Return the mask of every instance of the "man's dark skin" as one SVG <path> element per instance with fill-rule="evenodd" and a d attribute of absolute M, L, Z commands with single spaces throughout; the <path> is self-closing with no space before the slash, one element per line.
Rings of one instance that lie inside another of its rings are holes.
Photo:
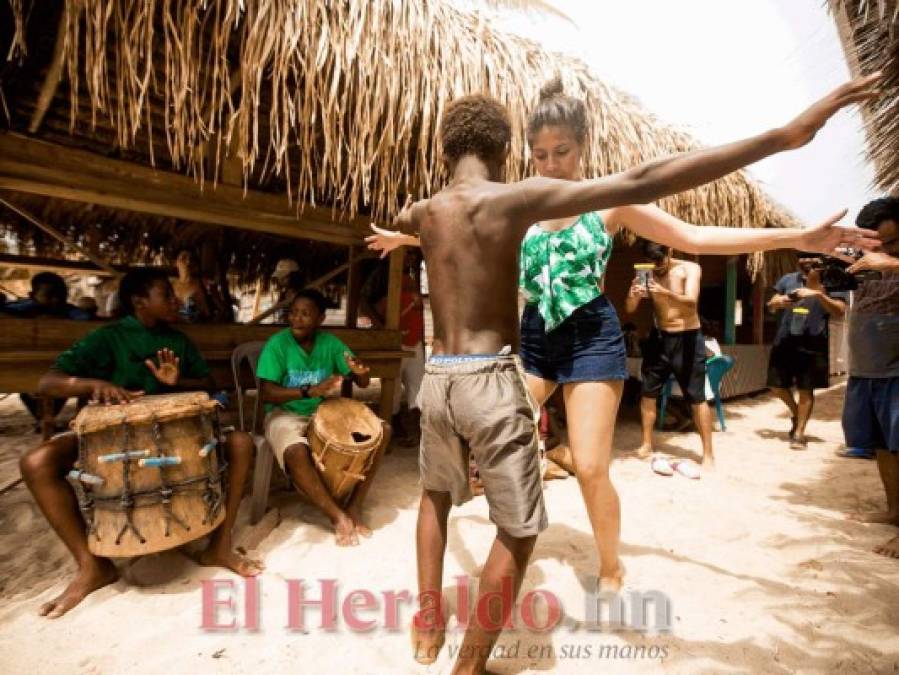
<path fill-rule="evenodd" d="M 75 494 L 65 477 L 77 459 L 78 446 L 75 434 L 62 434 L 21 456 L 20 469 L 27 486 L 47 520 L 74 557 L 78 567 L 75 577 L 61 594 L 41 607 L 40 615 L 56 618 L 68 611 L 90 593 L 117 580 L 117 570 L 110 560 L 93 555 L 88 549 L 85 525 L 79 510 Z M 262 565 L 233 551 L 231 535 L 253 454 L 253 441 L 246 433 L 233 432 L 226 438 L 225 451 L 229 467 L 226 489 L 225 519 L 212 535 L 208 546 L 197 559 L 200 564 L 226 567 L 243 576 L 256 576 L 262 569 Z M 107 404 L 124 403 L 141 396 L 143 392 L 128 391 L 105 380 L 78 377 L 51 370 L 42 377 L 38 388 L 41 394 L 56 397 L 89 397 L 94 403 Z M 134 315 L 145 327 L 152 328 L 161 323 L 173 322 L 177 316 L 177 304 L 171 284 L 160 279 L 151 287 L 147 297 L 133 296 Z M 211 377 L 200 380 L 180 378 L 178 357 L 168 349 L 157 353 L 158 363 L 148 359 L 145 364 L 163 385 L 184 390 L 211 390 L 215 387 Z"/>
<path fill-rule="evenodd" d="M 593 180 L 569 181 L 533 177 L 513 184 L 502 183 L 507 149 L 493 158 L 467 154 L 448 164 L 451 183 L 430 199 L 414 203 L 397 217 L 395 225 L 406 234 L 418 234 L 428 270 L 434 329 L 433 354 L 496 354 L 507 344 L 518 352 L 518 258 L 520 243 L 527 229 L 534 223 L 629 204 L 641 204 L 707 183 L 770 155 L 806 145 L 833 114 L 849 104 L 873 99 L 878 74 L 847 83 L 805 111 L 788 125 L 736 143 L 660 159 L 622 173 Z M 413 624 L 413 645 L 418 662 L 432 663 L 444 642 L 444 619 L 440 603 L 447 520 L 452 503 L 449 492 L 422 491 L 417 529 L 419 612 Z M 511 578 L 516 598 L 537 536 L 517 538 L 499 530 L 481 575 L 477 603 L 489 592 L 498 600 L 503 578 Z M 492 620 L 484 624 L 471 618 L 453 673 L 482 673 L 502 626 L 501 613 L 512 609 L 489 603 Z M 832 247 L 865 234 L 860 230 L 829 230 L 826 243 Z"/>
<path fill-rule="evenodd" d="M 361 514 L 363 504 L 391 436 L 391 427 L 383 422 L 383 433 L 381 445 L 376 449 L 367 478 L 356 487 L 345 508 L 336 503 L 324 484 L 314 462 L 308 445 L 300 443 L 289 446 L 284 452 L 284 464 L 293 482 L 331 521 L 335 529 L 337 545 L 342 546 L 354 546 L 359 544 L 359 537 L 370 537 L 373 532 L 364 524 Z M 326 317 L 310 299 L 299 296 L 290 306 L 289 322 L 292 335 L 304 352 L 311 353 L 315 344 L 315 336 Z M 292 387 L 285 387 L 276 382 L 261 379 L 262 401 L 277 405 L 304 398 L 302 390 Z M 308 397 L 315 398 L 339 395 L 343 378 L 339 375 L 333 375 L 308 389 Z M 344 357 L 351 371 L 354 383 L 362 389 L 370 384 L 369 368 L 348 353 L 344 353 Z"/>

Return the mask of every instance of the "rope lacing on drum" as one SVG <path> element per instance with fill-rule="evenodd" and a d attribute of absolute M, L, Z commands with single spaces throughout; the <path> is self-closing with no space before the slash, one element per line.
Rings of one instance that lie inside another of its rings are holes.
<path fill-rule="evenodd" d="M 223 505 L 224 495 L 224 489 L 222 485 L 221 477 L 226 467 L 226 463 L 221 455 L 222 437 L 218 413 L 217 409 L 211 426 L 208 414 L 201 416 L 203 431 L 203 437 L 217 440 L 215 452 L 218 463 L 218 469 L 213 465 L 212 458 L 213 453 L 206 454 L 205 459 L 207 471 L 206 486 L 202 499 L 206 507 L 206 512 L 202 523 L 206 524 L 214 521 Z"/>
<path fill-rule="evenodd" d="M 124 436 L 123 440 L 124 456 L 122 460 L 123 484 L 123 491 L 119 498 L 120 506 L 125 515 L 125 522 L 119 531 L 115 540 L 116 545 L 120 544 L 122 537 L 127 530 L 131 530 L 143 545 L 146 541 L 134 524 L 132 514 L 135 502 L 131 489 L 130 476 L 130 468 L 132 460 L 128 452 L 131 448 L 131 437 L 130 428 L 127 422 L 127 417 L 123 415 L 122 422 Z"/>
<path fill-rule="evenodd" d="M 171 503 L 173 491 L 166 480 L 164 466 L 158 466 L 160 486 L 159 490 L 160 502 L 163 508 L 165 515 L 165 529 L 164 536 L 170 536 L 171 525 L 172 519 L 176 522 L 186 531 L 190 531 L 190 526 L 174 513 Z M 155 414 L 152 416 L 152 423 L 151 427 L 153 440 L 158 456 L 163 457 L 167 456 L 162 449 L 162 437 L 161 426 Z"/>
<path fill-rule="evenodd" d="M 74 488 L 78 502 L 79 508 L 86 523 L 88 537 L 92 534 L 96 536 L 99 542 L 99 537 L 93 516 L 94 510 L 94 502 L 92 490 L 79 481 L 74 481 Z M 84 467 L 84 452 L 82 438 L 79 434 L 77 437 L 78 451 L 78 467 Z"/>

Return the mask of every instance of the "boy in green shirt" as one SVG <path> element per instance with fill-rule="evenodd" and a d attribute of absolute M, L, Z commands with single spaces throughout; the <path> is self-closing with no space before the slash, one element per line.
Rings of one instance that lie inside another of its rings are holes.
<path fill-rule="evenodd" d="M 370 381 L 369 370 L 336 335 L 320 330 L 325 317 L 326 301 L 316 290 L 306 289 L 297 293 L 290 306 L 288 318 L 290 327 L 273 335 L 262 350 L 257 366 L 257 375 L 260 379 L 262 400 L 266 403 L 265 436 L 279 464 L 296 486 L 330 518 L 335 529 L 337 544 L 341 546 L 359 545 L 359 536 L 370 537 L 372 531 L 361 522 L 361 506 L 390 438 L 390 426 L 384 423 L 383 443 L 377 448 L 368 477 L 355 489 L 345 510 L 336 503 L 323 483 L 311 457 L 306 432 L 311 417 L 324 398 L 339 394 L 343 377 L 348 376 L 360 387 L 367 387 Z"/>
<path fill-rule="evenodd" d="M 131 271 L 121 279 L 119 295 L 125 318 L 97 329 L 60 355 L 51 370 L 42 377 L 39 387 L 40 394 L 61 398 L 89 396 L 95 402 L 109 405 L 128 402 L 142 395 L 175 390 L 210 390 L 215 388 L 207 365 L 187 336 L 167 325 L 177 317 L 177 306 L 171 285 L 164 271 L 145 268 Z M 65 477 L 75 464 L 78 452 L 78 439 L 72 432 L 58 435 L 27 453 L 20 459 L 20 469 L 25 483 L 50 524 L 71 552 L 78 566 L 76 576 L 61 594 L 41 607 L 40 615 L 57 618 L 76 605 L 90 593 L 117 580 L 117 570 L 110 560 L 93 555 L 88 549 L 85 524 L 80 514 L 75 494 Z M 232 550 L 231 533 L 255 448 L 251 436 L 242 432 L 231 432 L 226 439 L 225 452 L 229 466 L 226 490 L 225 518 L 198 559 L 199 564 L 225 567 L 244 576 L 255 576 L 263 568 L 258 562 L 247 559 Z"/>

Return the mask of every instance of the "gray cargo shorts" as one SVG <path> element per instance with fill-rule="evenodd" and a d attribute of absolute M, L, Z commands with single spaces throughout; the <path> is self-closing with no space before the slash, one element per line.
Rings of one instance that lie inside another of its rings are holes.
<path fill-rule="evenodd" d="M 426 490 L 450 493 L 454 504 L 459 505 L 472 498 L 469 480 L 469 455 L 473 456 L 479 470 L 489 508 L 489 519 L 500 529 L 515 537 L 534 536 L 547 527 L 539 461 L 537 411 L 529 396 L 518 356 L 460 357 L 441 355 L 427 363 L 420 395 L 421 413 L 421 438 L 420 467 L 422 487 Z"/>

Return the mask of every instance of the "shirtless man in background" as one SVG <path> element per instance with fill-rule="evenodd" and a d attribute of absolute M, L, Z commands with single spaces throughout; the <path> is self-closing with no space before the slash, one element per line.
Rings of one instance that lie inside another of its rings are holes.
<path fill-rule="evenodd" d="M 507 185 L 502 180 L 512 133 L 506 108 L 481 94 L 458 99 L 447 105 L 440 123 L 441 152 L 450 176 L 449 185 L 429 199 L 417 202 L 398 215 L 395 225 L 405 234 L 418 234 L 429 271 L 435 345 L 420 392 L 422 416 L 420 463 L 422 491 L 416 531 L 419 605 L 412 628 L 415 657 L 422 665 L 435 661 L 445 639 L 446 617 L 442 599 L 444 559 L 450 508 L 470 499 L 469 454 L 473 455 L 479 467 L 496 536 L 479 579 L 477 599 L 452 673 L 481 673 L 517 596 L 538 533 L 546 528 L 533 402 L 529 399 L 519 359 L 508 352 L 518 352 L 518 252 L 523 235 L 532 224 L 623 204 L 643 203 L 705 183 L 772 154 L 805 145 L 835 112 L 852 103 L 872 99 L 879 74 L 850 82 L 824 98 L 787 125 L 743 141 L 658 159 L 621 173 L 593 180 L 569 181 L 535 177 Z M 834 228 L 832 222 L 784 236 L 783 245 L 830 250 L 846 241 L 873 247 L 878 242 L 863 230 Z"/>
<path fill-rule="evenodd" d="M 646 458 L 653 454 L 652 434 L 656 419 L 657 400 L 670 376 L 674 375 L 686 400 L 691 406 L 693 418 L 703 445 L 703 466 L 711 469 L 714 465 L 711 413 L 706 401 L 706 349 L 698 312 L 701 275 L 701 267 L 694 262 L 673 258 L 670 249 L 654 242 L 644 241 L 643 254 L 655 265 L 648 286 L 635 277 L 626 300 L 627 313 L 634 313 L 643 299 L 651 298 L 654 315 L 654 327 L 644 348 L 641 368 L 642 384 L 641 412 L 642 426 L 642 443 L 637 452 L 639 457 Z M 668 469 L 662 466 L 659 472 L 668 473 Z"/>

